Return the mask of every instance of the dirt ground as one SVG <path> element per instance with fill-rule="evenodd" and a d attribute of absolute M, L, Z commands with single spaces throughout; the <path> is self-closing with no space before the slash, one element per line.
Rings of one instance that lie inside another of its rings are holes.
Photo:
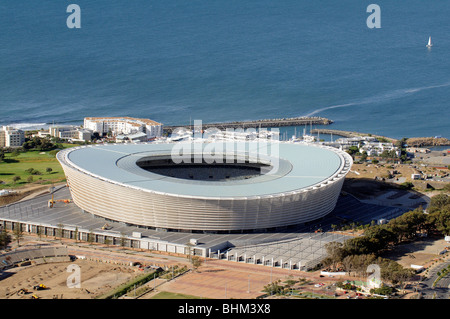
<path fill-rule="evenodd" d="M 366 164 L 353 163 L 351 170 L 347 175 L 348 178 L 364 178 L 373 179 L 376 177 L 382 178 L 383 177 L 387 177 L 389 171 L 397 171 L 396 177 L 404 177 L 406 181 L 411 181 L 411 174 L 416 173 L 416 169 L 406 164 L 374 164 L 364 163 Z"/>
<path fill-rule="evenodd" d="M 450 247 L 450 244 L 443 239 L 435 240 L 437 239 L 431 239 L 426 238 L 410 243 L 399 245 L 395 248 L 395 250 L 383 256 L 384 257 L 394 260 L 404 267 L 411 267 L 412 264 L 415 265 L 425 266 L 433 260 L 440 256 L 439 253 L 445 249 L 446 247 Z"/>
<path fill-rule="evenodd" d="M 105 260 L 123 262 L 120 264 L 80 259 L 70 262 L 60 262 L 12 268 L 6 271 L 7 276 L 0 280 L 0 299 L 29 299 L 33 294 L 42 299 L 92 299 L 130 280 L 135 276 L 140 274 L 136 266 L 128 266 L 124 261 L 134 261 L 140 255 L 134 255 L 127 251 L 120 253 L 116 251 L 112 252 L 86 247 L 82 248 L 70 247 L 69 251 Z M 313 272 L 306 272 L 212 259 L 206 259 L 197 271 L 191 271 L 169 282 L 158 278 L 155 283 L 151 281 L 147 285 L 156 286 L 156 290 L 143 295 L 139 299 L 150 299 L 160 292 L 178 293 L 195 296 L 200 298 L 223 299 L 253 299 L 264 294 L 263 290 L 265 285 L 280 279 L 282 283 L 288 279 L 306 279 L 308 282 L 300 287 L 302 291 L 333 297 L 335 292 L 331 285 L 339 281 L 356 279 L 348 276 L 337 276 L 333 277 L 321 276 L 319 271 Z M 401 245 L 387 257 L 394 259 L 406 268 L 412 265 L 425 265 L 439 256 L 439 252 L 449 245 L 443 240 L 424 239 L 410 244 Z M 68 288 L 67 281 L 72 272 L 67 271 L 70 264 L 75 264 L 80 267 L 81 281 L 81 288 Z M 173 256 L 168 256 L 154 254 L 148 259 L 165 264 L 174 264 L 180 262 Z M 45 290 L 33 290 L 33 286 L 43 284 L 49 288 Z M 29 294 L 19 294 L 19 289 L 27 289 Z M 337 298 L 347 298 L 343 295 Z M 316 284 L 323 284 L 319 288 Z"/>
<path fill-rule="evenodd" d="M 162 255 L 156 253 L 144 254 L 137 252 L 99 249 L 99 247 L 79 246 L 68 245 L 68 250 L 71 255 L 81 255 L 86 258 L 73 261 L 48 263 L 21 267 L 16 267 L 6 270 L 0 280 L 0 299 L 28 299 L 35 295 L 42 299 L 91 299 L 103 294 L 141 274 L 137 266 L 130 266 L 130 262 L 140 261 L 146 263 L 169 267 L 173 265 L 181 266 L 185 265 L 190 266 L 185 257 Z M 295 279 L 305 278 L 309 281 L 306 285 L 302 286 L 302 290 L 332 296 L 331 291 L 313 285 L 320 283 L 328 285 L 344 279 L 340 278 L 321 277 L 319 272 L 310 273 L 271 267 L 211 259 L 205 259 L 197 271 L 191 271 L 170 281 L 160 279 L 147 283 L 148 286 L 156 286 L 156 290 L 142 296 L 141 299 L 148 299 L 163 291 L 192 295 L 200 298 L 223 299 L 253 299 L 264 294 L 263 290 L 265 285 L 277 280 L 285 281 L 290 278 Z M 68 272 L 68 266 L 73 264 L 78 265 L 80 269 L 81 288 L 69 288 L 66 282 L 73 272 Z M 37 243 L 32 235 L 25 238 L 23 245 L 27 245 L 31 247 Z M 41 290 L 33 290 L 33 286 L 44 284 L 49 289 Z M 29 293 L 24 294 L 18 293 L 22 289 L 26 289 Z"/>
<path fill-rule="evenodd" d="M 138 250 L 118 249 L 109 249 L 102 245 L 74 244 L 72 240 L 67 240 L 62 244 L 67 246 L 68 255 L 81 257 L 72 261 L 60 262 L 51 262 L 43 264 L 34 264 L 27 266 L 9 268 L 0 274 L 0 299 L 28 299 L 35 295 L 42 299 L 91 299 L 101 295 L 122 284 L 131 280 L 135 277 L 142 274 L 138 266 L 131 266 L 131 263 L 139 262 L 144 265 L 154 265 L 162 267 L 169 267 L 173 265 L 182 266 L 189 263 L 186 258 L 146 253 L 141 255 Z M 42 245 L 46 247 L 53 245 L 60 246 L 62 242 L 51 240 L 40 240 L 34 235 L 27 235 L 22 239 L 20 249 L 36 249 Z M 79 266 L 81 288 L 69 288 L 67 282 L 70 276 L 75 273 L 67 267 L 74 264 Z M 34 291 L 33 286 L 44 284 L 48 289 Z M 10 245 L 11 250 L 17 249 L 17 243 L 13 242 Z M 30 293 L 22 294 L 17 294 L 22 289 L 26 289 Z"/>
<path fill-rule="evenodd" d="M 0 281 L 0 299 L 29 299 L 33 294 L 43 299 L 52 299 L 56 298 L 73 299 L 89 299 L 106 292 L 113 287 L 117 286 L 129 280 L 134 276 L 135 272 L 132 267 L 112 265 L 80 260 L 72 262 L 52 263 L 9 269 L 10 276 Z M 67 267 L 72 264 L 80 265 L 81 283 L 81 288 L 69 288 L 67 284 L 67 280 L 72 273 L 67 271 Z M 48 288 L 43 290 L 33 290 L 33 286 L 43 284 Z M 16 293 L 21 289 L 25 289 L 30 292 L 26 294 L 20 294 Z"/>
<path fill-rule="evenodd" d="M 92 299 L 132 279 L 137 274 L 135 267 L 113 265 L 83 260 L 77 260 L 73 262 L 52 263 L 15 268 L 10 271 L 10 276 L 0 281 L 0 299 L 30 299 L 34 294 L 41 299 Z M 307 278 L 312 281 L 303 287 L 307 291 L 323 294 L 328 293 L 321 288 L 314 287 L 315 283 L 322 282 L 330 284 L 337 282 L 338 278 L 319 278 L 319 273 L 313 274 L 246 264 L 237 264 L 221 261 L 209 260 L 196 271 L 187 273 L 171 281 L 158 280 L 156 290 L 141 297 L 141 299 L 148 299 L 162 291 L 192 295 L 200 298 L 221 299 L 253 299 L 264 294 L 263 287 L 271 282 L 279 279 L 283 282 L 289 278 Z M 68 288 L 67 280 L 71 273 L 67 272 L 67 267 L 72 264 L 80 265 L 81 274 L 81 288 Z M 34 285 L 45 284 L 49 289 L 41 290 L 33 290 Z M 27 289 L 29 293 L 23 294 L 18 293 L 22 289 Z M 150 281 L 149 286 L 154 285 Z"/>
<path fill-rule="evenodd" d="M 145 295 L 140 299 L 147 299 L 162 291 L 196 296 L 201 298 L 222 299 L 232 298 L 239 299 L 253 299 L 263 294 L 264 286 L 270 283 L 271 276 L 269 268 L 260 266 L 261 270 L 254 267 L 244 267 L 247 265 L 224 265 L 213 260 L 208 260 L 205 266 L 200 267 L 197 271 L 188 273 L 176 279 L 158 287 L 156 292 Z M 271 279 L 276 280 L 285 278 L 288 274 L 281 274 L 276 270 Z"/>
<path fill-rule="evenodd" d="M 174 280 L 157 287 L 156 291 L 145 294 L 139 299 L 149 299 L 161 292 L 166 292 L 179 293 L 194 296 L 201 298 L 222 299 L 254 299 L 265 294 L 263 290 L 265 286 L 274 281 L 280 280 L 282 286 L 287 279 L 297 280 L 306 279 L 307 283 L 298 287 L 302 291 L 330 297 L 334 297 L 334 289 L 326 289 L 327 286 L 331 286 L 338 281 L 349 279 L 351 277 L 328 277 L 320 276 L 320 271 L 312 272 L 301 272 L 297 270 L 292 270 L 241 263 L 219 260 L 209 260 L 196 271 L 190 272 Z M 322 285 L 316 288 L 317 283 Z"/>
<path fill-rule="evenodd" d="M 22 187 L 13 190 L 14 192 L 8 195 L 0 196 L 0 206 L 6 205 L 20 201 L 26 200 L 40 195 L 49 192 L 49 188 L 51 185 L 27 184 Z M 63 182 L 58 184 L 54 184 L 53 186 L 60 186 L 65 184 Z"/>

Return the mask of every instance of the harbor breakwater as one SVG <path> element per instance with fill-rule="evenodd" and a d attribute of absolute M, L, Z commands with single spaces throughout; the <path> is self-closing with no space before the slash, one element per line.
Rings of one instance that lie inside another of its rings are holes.
<path fill-rule="evenodd" d="M 238 129 L 257 128 L 261 127 L 262 128 L 281 127 L 286 126 L 314 125 L 328 125 L 334 122 L 329 119 L 321 117 L 294 117 L 292 118 L 264 119 L 260 120 L 244 121 L 227 122 L 219 123 L 202 123 L 202 129 L 215 128 L 222 130 L 229 128 Z M 180 128 L 193 129 L 193 124 L 188 125 L 164 126 L 163 130 L 167 133 L 171 133 L 175 129 Z"/>
<path fill-rule="evenodd" d="M 394 143 L 399 139 L 367 133 L 348 131 L 328 129 L 312 129 L 310 134 L 331 134 L 337 136 L 347 137 L 348 138 L 366 136 L 371 136 Z M 405 143 L 407 145 L 410 147 L 416 147 L 439 146 L 450 146 L 450 140 L 446 138 L 440 137 L 413 137 L 411 138 L 406 138 Z"/>
<path fill-rule="evenodd" d="M 349 131 L 340 130 L 324 129 L 312 129 L 310 134 L 330 134 L 338 136 L 350 138 L 355 137 L 368 136 L 372 136 L 376 138 L 380 138 L 388 141 L 392 143 L 394 143 L 398 140 L 393 138 L 384 136 L 376 135 L 369 133 L 365 133 Z"/>

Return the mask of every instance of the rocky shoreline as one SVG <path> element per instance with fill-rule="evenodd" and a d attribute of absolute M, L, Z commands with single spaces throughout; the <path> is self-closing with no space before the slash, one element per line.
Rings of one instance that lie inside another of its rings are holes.
<path fill-rule="evenodd" d="M 415 147 L 434 146 L 450 146 L 450 140 L 440 137 L 439 138 L 433 137 L 417 137 L 413 138 L 409 138 L 406 140 L 406 144 L 411 147 Z"/>

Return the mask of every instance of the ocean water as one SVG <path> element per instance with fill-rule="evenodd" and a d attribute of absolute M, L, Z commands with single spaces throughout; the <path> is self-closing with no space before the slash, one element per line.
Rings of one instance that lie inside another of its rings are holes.
<path fill-rule="evenodd" d="M 374 1 L 348 0 L 337 1 L 275 0 L 217 0 L 113 1 L 97 0 L 49 1 L 1 0 L 0 5 L 0 125 L 11 124 L 23 127 L 50 124 L 81 124 L 85 116 L 128 116 L 150 118 L 168 125 L 188 124 L 192 120 L 215 122 L 314 115 L 331 118 L 334 122 L 329 128 L 366 132 L 394 137 L 439 136 L 450 138 L 449 120 L 450 82 L 450 42 L 450 1 L 426 1 L 420 0 L 376 1 L 381 9 L 381 29 L 371 29 L 366 26 L 367 6 Z M 81 7 L 81 29 L 68 29 L 66 8 L 72 2 Z M 430 50 L 425 47 L 430 35 L 435 45 Z"/>

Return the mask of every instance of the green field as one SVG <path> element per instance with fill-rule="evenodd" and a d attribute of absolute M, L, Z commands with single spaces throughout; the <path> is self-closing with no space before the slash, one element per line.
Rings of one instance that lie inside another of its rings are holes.
<path fill-rule="evenodd" d="M 177 293 L 174 293 L 163 291 L 150 298 L 153 299 L 201 299 L 200 297 L 189 295 Z"/>
<path fill-rule="evenodd" d="M 10 188 L 18 188 L 28 184 L 38 185 L 39 184 L 51 184 L 65 181 L 65 176 L 61 166 L 54 155 L 48 153 L 48 151 L 44 152 L 36 151 L 29 151 L 25 152 L 21 152 L 18 154 L 10 153 L 6 153 L 4 160 L 0 164 L 0 189 Z M 25 171 L 31 168 L 40 172 L 42 175 L 34 175 Z M 64 148 L 75 146 L 71 144 L 64 144 Z M 14 182 L 14 176 L 20 177 L 20 180 Z M 31 175 L 34 180 L 31 182 L 27 181 Z M 46 171 L 47 168 L 51 168 L 51 172 Z"/>

